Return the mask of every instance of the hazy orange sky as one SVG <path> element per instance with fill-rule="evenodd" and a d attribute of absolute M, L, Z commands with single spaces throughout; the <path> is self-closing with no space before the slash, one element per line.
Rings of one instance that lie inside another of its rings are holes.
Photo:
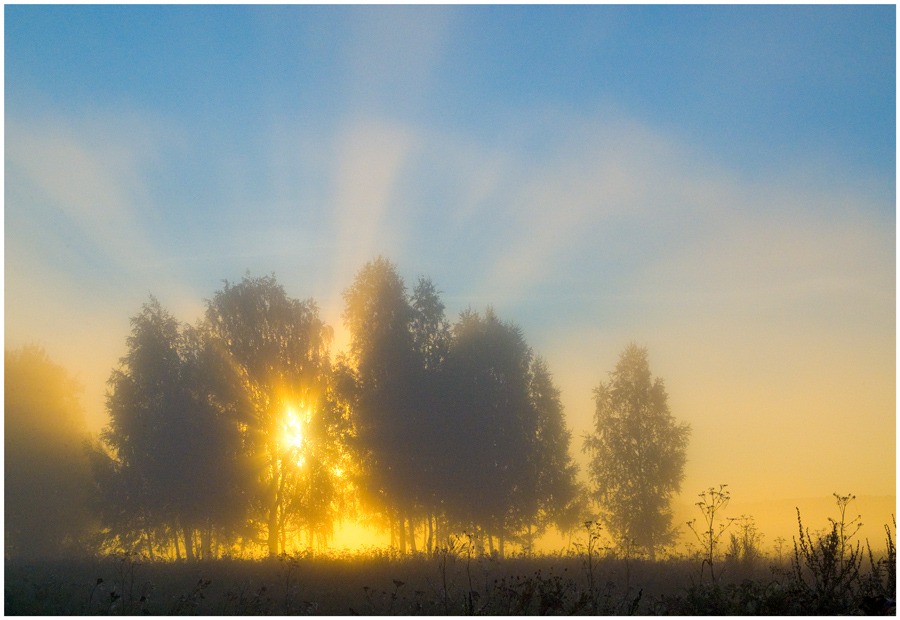
<path fill-rule="evenodd" d="M 315 299 L 344 346 L 341 293 L 364 262 L 384 252 L 411 286 L 420 274 L 433 278 L 453 319 L 465 308 L 493 305 L 501 318 L 518 323 L 536 352 L 545 356 L 561 390 L 577 458 L 593 415 L 592 389 L 609 373 L 629 340 L 648 348 L 652 373 L 666 380 L 672 414 L 693 426 L 683 497 L 689 502 L 708 486 L 728 483 L 734 497 L 750 501 L 847 493 L 893 496 L 896 486 L 896 276 L 895 7 L 171 7 L 6 6 L 5 11 L 5 347 L 41 342 L 52 359 L 81 377 L 89 424 L 95 432 L 105 423 L 104 382 L 124 350 L 130 320 L 152 292 L 175 317 L 193 323 L 224 280 L 273 273 L 291 296 Z"/>

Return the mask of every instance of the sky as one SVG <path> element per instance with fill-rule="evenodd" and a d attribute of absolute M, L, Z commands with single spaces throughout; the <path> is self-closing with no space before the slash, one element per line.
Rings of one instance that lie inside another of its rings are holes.
<path fill-rule="evenodd" d="M 666 381 L 672 415 L 693 427 L 682 497 L 689 503 L 707 487 L 727 482 L 733 497 L 753 501 L 845 494 L 894 495 L 896 480 L 896 8 L 881 6 L 8 6 L 4 7 L 5 56 L 4 325 L 7 350 L 35 342 L 79 378 L 91 430 L 105 425 L 104 383 L 126 349 L 129 321 L 153 293 L 176 318 L 193 324 L 223 282 L 273 273 L 293 298 L 313 298 L 336 333 L 335 350 L 346 347 L 341 294 L 365 262 L 383 254 L 393 261 L 410 289 L 420 275 L 433 279 L 453 320 L 461 310 L 493 307 L 502 318 L 519 324 L 535 352 L 545 357 L 561 392 L 575 456 L 583 463 L 582 435 L 592 429 L 592 390 L 606 378 L 629 341 L 648 348 L 651 372 Z"/>

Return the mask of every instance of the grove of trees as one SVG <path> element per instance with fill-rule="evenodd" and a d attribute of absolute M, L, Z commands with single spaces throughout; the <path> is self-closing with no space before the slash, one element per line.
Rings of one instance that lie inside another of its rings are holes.
<path fill-rule="evenodd" d="M 399 552 L 433 551 L 448 535 L 468 532 L 483 550 L 502 554 L 510 542 L 527 551 L 549 527 L 570 532 L 591 515 L 570 446 L 560 395 L 546 361 L 531 349 L 518 325 L 500 319 L 493 309 L 463 311 L 454 324 L 447 319 L 439 291 L 429 279 L 421 277 L 410 292 L 391 261 L 380 257 L 363 266 L 344 293 L 343 321 L 350 334 L 349 350 L 331 359 L 332 332 L 313 301 L 290 298 L 274 276 L 246 277 L 215 292 L 197 325 L 182 324 L 152 297 L 132 319 L 126 353 L 109 377 L 107 396 L 109 423 L 98 436 L 86 441 L 72 381 L 36 347 L 6 354 L 6 557 L 51 553 L 90 539 L 94 549 L 129 549 L 154 557 L 195 559 L 247 553 L 272 555 L 327 544 L 340 520 L 352 517 L 384 528 Z M 611 533 L 651 550 L 666 542 L 669 524 L 668 502 L 681 480 L 688 429 L 672 422 L 661 381 L 650 382 L 645 351 L 630 346 L 608 384 L 597 389 L 597 434 L 587 438 L 595 495 Z M 60 510 L 59 497 L 77 508 Z M 58 490 L 47 496 L 35 484 Z"/>

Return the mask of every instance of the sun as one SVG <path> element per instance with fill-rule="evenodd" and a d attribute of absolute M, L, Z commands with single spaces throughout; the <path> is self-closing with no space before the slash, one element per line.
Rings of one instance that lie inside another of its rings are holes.
<path fill-rule="evenodd" d="M 305 442 L 304 423 L 301 417 L 293 409 L 288 408 L 285 413 L 285 420 L 283 434 L 286 447 L 291 450 L 299 450 L 303 448 Z M 308 414 L 306 421 L 308 424 Z"/>

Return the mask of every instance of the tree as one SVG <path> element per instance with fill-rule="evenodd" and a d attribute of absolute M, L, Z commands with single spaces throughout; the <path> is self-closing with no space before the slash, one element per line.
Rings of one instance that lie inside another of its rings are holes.
<path fill-rule="evenodd" d="M 196 329 L 184 328 L 153 297 L 131 321 L 133 331 L 127 340 L 128 351 L 110 377 L 107 398 L 110 422 L 101 435 L 102 443 L 94 445 L 92 457 L 97 484 L 102 494 L 101 510 L 104 522 L 121 546 L 130 547 L 141 540 L 152 558 L 155 547 L 167 547 L 171 538 L 179 555 L 178 536 L 182 536 L 186 558 L 194 558 L 194 533 L 199 530 L 203 557 L 210 557 L 213 528 L 234 530 L 244 518 L 240 489 L 245 480 L 240 461 L 239 408 L 233 407 L 229 385 L 235 382 Z"/>
<path fill-rule="evenodd" d="M 537 355 L 532 362 L 530 377 L 530 388 L 531 402 L 537 415 L 531 452 L 535 483 L 527 488 L 533 489 L 539 511 L 536 521 L 537 531 L 533 532 L 529 522 L 527 541 L 529 549 L 533 546 L 533 535 L 540 535 L 549 524 L 555 524 L 560 532 L 570 531 L 584 520 L 577 513 L 579 507 L 577 478 L 578 468 L 569 452 L 571 433 L 566 427 L 559 389 L 554 384 L 546 360 Z"/>
<path fill-rule="evenodd" d="M 421 438 L 418 443 L 419 456 L 418 460 L 415 503 L 423 510 L 427 532 L 425 547 L 429 553 L 434 549 L 435 530 L 440 527 L 440 518 L 445 516 L 442 491 L 439 482 L 441 478 L 436 468 L 432 452 L 449 448 L 442 443 L 441 422 L 446 413 L 443 391 L 444 368 L 449 352 L 451 338 L 449 322 L 445 318 L 445 307 L 440 298 L 440 293 L 429 278 L 420 277 L 410 299 L 413 315 L 411 327 L 419 373 L 419 379 L 416 385 L 410 386 L 416 398 L 418 412 L 416 424 L 420 429 Z"/>
<path fill-rule="evenodd" d="M 185 530 L 199 529 L 202 557 L 213 557 L 211 546 L 214 532 L 218 531 L 225 542 L 248 535 L 246 490 L 252 485 L 253 472 L 244 452 L 244 439 L 240 429 L 248 423 L 249 408 L 245 394 L 240 391 L 240 376 L 225 353 L 210 336 L 204 325 L 198 327 L 184 326 L 180 340 L 182 407 L 181 422 L 173 425 L 190 438 L 182 441 L 181 462 L 185 471 L 190 473 L 180 485 L 179 518 Z"/>
<path fill-rule="evenodd" d="M 479 545 L 486 543 L 493 553 L 495 537 L 502 556 L 506 540 L 519 542 L 529 549 L 550 523 L 566 531 L 577 522 L 577 468 L 568 452 L 571 435 L 566 427 L 560 396 L 545 360 L 534 354 L 517 324 L 501 320 L 491 307 L 482 314 L 470 309 L 462 312 L 436 369 L 433 392 L 433 413 L 426 421 L 435 506 L 441 506 L 448 521 L 474 534 Z"/>
<path fill-rule="evenodd" d="M 50 360 L 43 348 L 31 345 L 5 354 L 5 472 L 5 553 L 8 558 L 57 556 L 77 551 L 96 526 L 89 512 L 90 470 L 84 447 L 87 436 L 83 411 L 78 400 L 81 387 L 63 368 Z"/>
<path fill-rule="evenodd" d="M 439 369 L 445 360 L 448 352 L 450 341 L 450 326 L 444 315 L 445 306 L 439 298 L 440 293 L 429 278 L 420 277 L 410 301 L 413 313 L 411 327 L 413 335 L 415 349 L 419 354 L 426 369 L 433 370 Z"/>
<path fill-rule="evenodd" d="M 632 545 L 646 549 L 654 558 L 656 549 L 672 540 L 670 500 L 679 492 L 683 478 L 690 427 L 685 423 L 678 423 L 669 411 L 664 381 L 659 378 L 653 380 L 649 367 L 647 350 L 632 343 L 625 348 L 607 383 L 601 382 L 594 392 L 596 405 L 594 433 L 585 435 L 584 451 L 590 455 L 589 474 L 594 487 L 593 496 L 602 511 L 602 520 L 627 554 Z"/>
<path fill-rule="evenodd" d="M 167 519 L 174 519 L 168 500 L 171 483 L 180 472 L 174 453 L 181 452 L 178 440 L 186 435 L 175 434 L 181 403 L 180 367 L 181 363 L 178 350 L 179 326 L 177 321 L 163 309 L 154 297 L 131 319 L 132 331 L 127 340 L 128 351 L 108 380 L 107 407 L 111 421 L 101 433 L 102 443 L 110 450 L 110 459 L 101 490 L 104 494 L 104 520 L 124 547 L 142 540 L 148 555 L 153 557 L 154 530 L 162 528 Z"/>
<path fill-rule="evenodd" d="M 409 297 L 394 264 L 382 256 L 363 266 L 346 292 L 344 319 L 352 337 L 344 390 L 351 402 L 363 472 L 362 483 L 368 503 L 387 516 L 394 539 L 404 553 L 409 539 L 415 551 L 415 522 L 424 523 L 426 549 L 431 547 L 441 524 L 483 533 L 492 549 L 495 536 L 502 555 L 504 539 L 528 539 L 528 543 L 550 523 L 568 523 L 576 492 L 575 467 L 568 454 L 570 435 L 565 428 L 559 395 L 544 361 L 536 361 L 518 325 L 501 321 L 490 307 L 483 316 L 466 310 L 451 331 L 436 287 L 428 278 L 420 278 Z"/>
<path fill-rule="evenodd" d="M 453 328 L 453 341 L 447 362 L 449 413 L 443 417 L 444 425 L 439 452 L 444 454 L 441 469 L 444 474 L 452 511 L 464 525 L 478 527 L 488 535 L 488 544 L 492 545 L 492 536 L 498 536 L 501 541 L 521 531 L 538 511 L 538 499 L 534 492 L 537 474 L 536 441 L 537 413 L 531 403 L 529 370 L 532 360 L 532 352 L 518 326 L 500 320 L 490 307 L 483 316 L 472 310 L 463 312 Z"/>
<path fill-rule="evenodd" d="M 401 551 L 405 553 L 407 529 L 414 532 L 412 513 L 419 498 L 425 436 L 421 425 L 420 390 L 424 376 L 424 360 L 417 353 L 413 324 L 417 319 L 421 329 L 415 333 L 423 342 L 430 342 L 428 328 L 435 319 L 434 311 L 437 306 L 434 297 L 422 298 L 428 306 L 417 312 L 411 307 L 403 282 L 392 263 L 384 257 L 379 257 L 360 268 L 353 283 L 344 293 L 345 308 L 343 319 L 350 333 L 350 362 L 354 365 L 355 391 L 354 419 L 357 435 L 357 453 L 363 472 L 361 484 L 366 502 L 388 517 L 393 537 L 395 521 L 399 521 L 397 531 Z"/>
<path fill-rule="evenodd" d="M 302 489 L 339 490 L 337 463 L 322 461 L 341 452 L 327 447 L 337 441 L 335 434 L 341 423 L 340 410 L 329 399 L 330 360 L 328 350 L 334 332 L 319 318 L 317 305 L 311 300 L 300 301 L 289 297 L 273 276 L 252 278 L 248 275 L 237 285 L 227 283 L 208 303 L 204 328 L 219 348 L 225 353 L 238 374 L 240 388 L 249 409 L 243 429 L 244 449 L 255 469 L 256 481 L 251 497 L 266 534 L 265 543 L 271 556 L 286 548 L 286 527 L 290 522 L 321 523 L 321 506 L 330 504 L 335 495 L 331 492 L 312 501 Z"/>

